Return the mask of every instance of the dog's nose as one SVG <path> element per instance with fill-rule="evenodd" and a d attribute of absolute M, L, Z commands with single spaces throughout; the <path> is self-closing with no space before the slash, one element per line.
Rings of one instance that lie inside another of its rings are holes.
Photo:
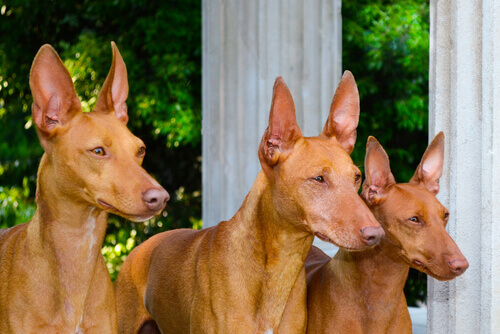
<path fill-rule="evenodd" d="M 170 197 L 168 193 L 165 189 L 161 188 L 151 188 L 142 193 L 142 198 L 145 203 L 150 210 L 155 212 L 163 209 Z"/>
<path fill-rule="evenodd" d="M 469 265 L 468 261 L 464 258 L 462 259 L 455 259 L 449 262 L 449 266 L 451 270 L 454 274 L 459 275 L 463 274 L 469 266 Z"/>
<path fill-rule="evenodd" d="M 364 243 L 370 246 L 376 245 L 384 235 L 385 234 L 384 230 L 380 227 L 377 227 L 370 226 L 363 228 L 359 231 L 362 237 Z"/>

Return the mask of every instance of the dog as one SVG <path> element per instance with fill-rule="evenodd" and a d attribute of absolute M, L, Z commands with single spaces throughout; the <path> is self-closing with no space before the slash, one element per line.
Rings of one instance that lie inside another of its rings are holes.
<path fill-rule="evenodd" d="M 113 58 L 111 68 L 97 100 L 95 109 L 89 113 L 83 113 L 71 77 L 55 50 L 49 45 L 42 46 L 35 58 L 30 72 L 30 84 L 33 96 L 32 114 L 41 144 L 45 151 L 38 170 L 36 198 L 37 209 L 30 222 L 0 231 L 0 333 L 117 333 L 117 324 L 114 291 L 101 251 L 106 229 L 108 213 L 114 213 L 134 221 L 144 221 L 163 210 L 170 195 L 141 167 L 145 152 L 144 143 L 126 128 L 128 117 L 126 103 L 128 88 L 126 67 L 117 47 L 112 43 Z"/>
<path fill-rule="evenodd" d="M 345 72 L 334 96 L 328 119 L 322 133 L 316 137 L 304 137 L 297 124 L 292 96 L 283 80 L 278 77 L 275 83 L 268 127 L 263 136 L 258 152 L 262 169 L 238 212 L 230 220 L 200 231 L 185 229 L 166 232 L 156 235 L 135 249 L 127 258 L 115 283 L 120 333 L 218 333 L 303 333 L 306 328 L 306 286 L 304 262 L 315 235 L 342 247 L 359 250 L 374 246 L 383 234 L 383 230 L 357 194 L 361 181 L 360 171 L 353 163 L 349 155 L 354 146 L 359 115 L 359 96 L 354 78 L 350 72 Z"/>

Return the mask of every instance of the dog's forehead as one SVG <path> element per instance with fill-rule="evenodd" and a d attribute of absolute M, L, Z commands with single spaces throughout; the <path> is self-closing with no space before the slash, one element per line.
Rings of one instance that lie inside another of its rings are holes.
<path fill-rule="evenodd" d="M 307 137 L 303 139 L 306 144 L 306 148 L 304 153 L 309 155 L 313 158 L 326 159 L 330 160 L 332 163 L 350 167 L 353 164 L 350 156 L 342 147 L 335 138 Z"/>
<path fill-rule="evenodd" d="M 434 195 L 421 184 L 414 184 L 404 183 L 402 184 L 398 184 L 394 186 L 391 193 L 388 197 L 388 202 L 396 202 L 399 203 L 399 210 L 402 212 L 408 212 L 408 210 L 422 214 L 429 218 L 437 214 L 441 220 L 443 211 L 444 212 L 445 208 Z M 393 203 L 390 206 L 394 207 Z"/>
<path fill-rule="evenodd" d="M 347 153 L 338 143 L 335 139 L 329 138 L 305 137 L 295 145 L 293 156 L 290 160 L 295 166 L 294 168 L 298 168 L 300 165 L 304 169 L 312 169 L 317 170 L 323 168 L 331 168 L 336 172 L 340 174 L 351 173 L 355 167 L 350 157 Z"/>
<path fill-rule="evenodd" d="M 125 145 L 133 141 L 138 141 L 138 138 L 130 132 L 126 125 L 116 118 L 116 116 L 112 113 L 107 114 L 95 112 L 91 112 L 89 113 L 84 113 L 79 126 L 74 127 L 74 136 L 80 136 L 82 140 L 91 140 L 94 138 L 102 139 L 113 138 L 113 142 L 122 143 Z"/>

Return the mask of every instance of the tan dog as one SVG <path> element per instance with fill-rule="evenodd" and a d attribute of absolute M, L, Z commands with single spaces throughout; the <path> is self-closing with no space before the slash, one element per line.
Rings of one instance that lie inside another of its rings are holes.
<path fill-rule="evenodd" d="M 135 221 L 145 220 L 160 212 L 168 199 L 168 194 L 141 166 L 145 151 L 144 144 L 127 129 L 126 124 L 128 118 L 125 102 L 128 92 L 126 67 L 116 46 L 112 42 L 113 58 L 111 69 L 98 98 L 96 107 L 92 113 L 83 113 L 70 76 L 56 52 L 50 45 L 43 45 L 32 64 L 30 83 L 34 101 L 32 108 L 33 120 L 37 127 L 39 137 L 45 152 L 39 167 L 36 200 L 38 208 L 31 221 L 0 232 L 0 333 L 113 333 L 117 331 L 114 291 L 104 260 L 100 252 L 105 234 L 108 211 Z"/>
<path fill-rule="evenodd" d="M 120 333 L 154 332 L 156 325 L 150 316 L 155 319 L 162 333 L 304 333 L 306 323 L 306 287 L 304 263 L 315 234 L 340 246 L 351 249 L 364 249 L 377 243 L 384 232 L 357 194 L 360 183 L 360 172 L 348 155 L 354 147 L 359 113 L 359 97 L 353 75 L 346 71 L 334 97 L 329 117 L 321 136 L 304 138 L 296 122 L 294 103 L 287 87 L 281 78 L 277 79 L 274 88 L 269 124 L 259 147 L 259 156 L 263 171 L 259 175 L 241 207 L 232 219 L 201 231 L 185 230 L 170 231 L 155 236 L 134 250 L 125 261 L 116 283 L 119 329 Z"/>
<path fill-rule="evenodd" d="M 397 185 L 391 172 L 387 155 L 376 139 L 372 137 L 368 139 L 365 163 L 366 175 L 362 195 L 373 213 L 385 230 L 385 236 L 378 245 L 372 249 L 360 252 L 347 252 L 340 249 L 332 260 L 317 248 L 311 249 L 306 262 L 308 285 L 308 333 L 363 333 L 367 334 L 390 333 L 412 333 L 412 327 L 403 290 L 410 266 L 440 280 L 450 280 L 463 273 L 469 264 L 445 229 L 448 218 L 448 211 L 435 197 L 439 190 L 439 179 L 442 174 L 444 146 L 444 134 L 439 133 L 426 151 L 410 183 Z"/>

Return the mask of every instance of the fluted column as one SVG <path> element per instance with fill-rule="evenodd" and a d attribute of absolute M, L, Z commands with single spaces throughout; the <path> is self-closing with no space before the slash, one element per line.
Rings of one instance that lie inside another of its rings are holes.
<path fill-rule="evenodd" d="M 305 135 L 318 135 L 326 121 L 334 91 L 341 76 L 341 0 L 202 0 L 203 34 L 203 184 L 203 227 L 216 225 L 219 221 L 231 218 L 240 206 L 260 169 L 257 153 L 258 145 L 267 125 L 274 81 L 277 76 L 282 76 L 291 90 L 296 106 L 298 122 Z"/>
<path fill-rule="evenodd" d="M 431 0 L 430 87 L 430 139 L 441 129 L 446 133 L 446 150 L 445 171 L 441 181 L 440 199 L 449 209 L 451 214 L 448 229 L 470 263 L 470 267 L 464 275 L 450 282 L 439 282 L 429 277 L 428 310 L 428 333 L 500 333 L 500 213 L 500 0 L 463 0 L 459 1 Z"/>

